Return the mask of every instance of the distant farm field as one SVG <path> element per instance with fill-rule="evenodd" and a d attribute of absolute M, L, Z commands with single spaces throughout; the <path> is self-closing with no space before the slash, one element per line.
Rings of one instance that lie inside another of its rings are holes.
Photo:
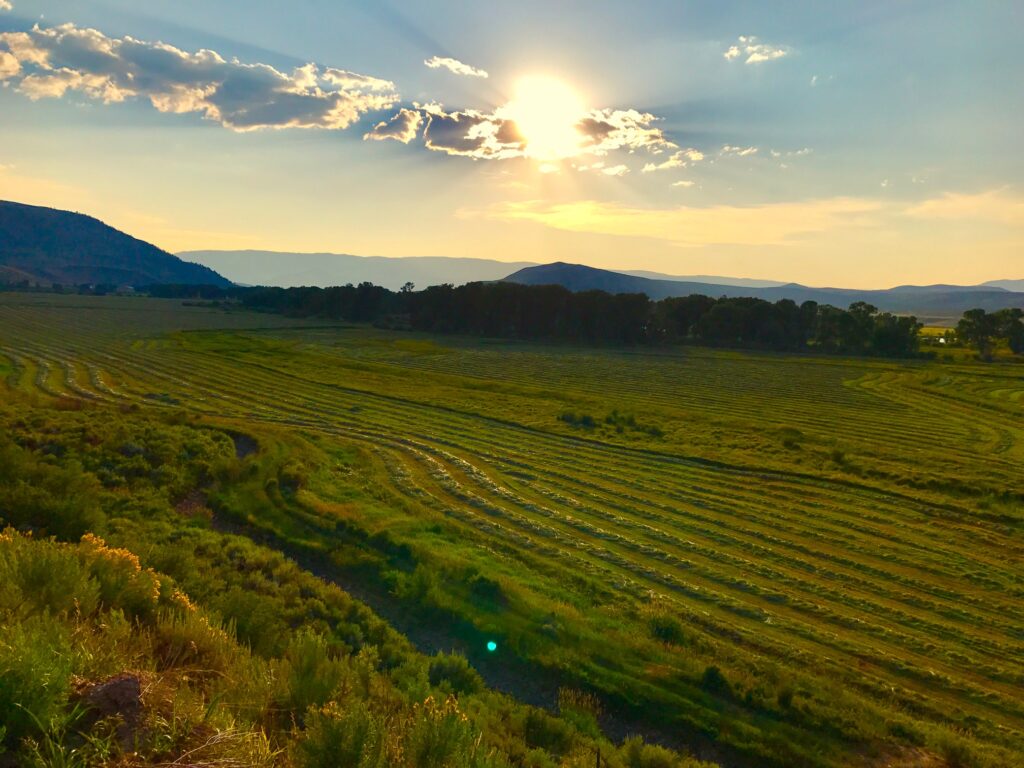
<path fill-rule="evenodd" d="M 0 294 L 0 379 L 27 396 L 85 402 L 84 407 L 171 409 L 228 427 L 257 441 L 250 471 L 267 475 L 263 493 L 235 501 L 220 522 L 268 541 L 367 600 L 422 646 L 457 645 L 494 685 L 543 704 L 556 680 L 593 692 L 620 721 L 683 745 L 706 745 L 723 763 L 741 765 L 912 765 L 916 748 L 939 753 L 949 733 L 968 740 L 977 765 L 1015 765 L 1024 751 L 1024 365 L 956 362 L 897 362 L 713 351 L 695 348 L 631 351 L 501 343 L 331 325 L 150 299 Z M 496 640 L 497 654 L 484 650 L 483 639 Z"/>

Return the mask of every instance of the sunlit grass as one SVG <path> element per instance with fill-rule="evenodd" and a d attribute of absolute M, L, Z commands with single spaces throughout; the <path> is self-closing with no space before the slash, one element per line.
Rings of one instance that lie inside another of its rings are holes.
<path fill-rule="evenodd" d="M 1001 747 L 1020 751 L 1024 719 L 1019 689 L 1024 680 L 1021 467 L 1024 460 L 1024 385 L 1019 364 L 977 364 L 968 357 L 915 363 L 688 350 L 623 351 L 492 343 L 349 328 L 292 329 L 284 318 L 225 313 L 142 300 L 92 299 L 86 322 L 74 308 L 83 300 L 4 297 L 0 304 L 0 349 L 19 362 L 16 386 L 41 398 L 94 396 L 93 408 L 136 408 L 198 414 L 208 423 L 254 435 L 261 451 L 239 462 L 236 480 L 210 495 L 215 513 L 298 555 L 304 552 L 340 578 L 372 583 L 423 626 L 457 624 L 472 644 L 490 637 L 517 659 L 584 684 L 617 710 L 739 750 L 757 764 L 841 764 L 851 752 L 917 742 L 940 752 L 948 727 L 972 735 L 978 765 Z"/>

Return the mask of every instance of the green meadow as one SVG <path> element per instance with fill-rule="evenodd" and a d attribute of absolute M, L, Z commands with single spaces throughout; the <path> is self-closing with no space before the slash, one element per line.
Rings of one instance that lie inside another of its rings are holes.
<path fill-rule="evenodd" d="M 182 711 L 234 733 L 254 764 L 316 765 L 316 746 L 372 723 L 393 736 L 365 749 L 383 760 L 352 765 L 592 765 L 598 749 L 608 765 L 635 768 L 689 764 L 683 753 L 727 766 L 1011 766 L 1024 764 L 1024 364 L 953 359 L 900 361 L 711 350 L 695 347 L 608 349 L 488 341 L 339 325 L 152 299 L 0 293 L 0 377 L 4 382 L 3 437 L 30 461 L 96 485 L 96 509 L 18 521 L 13 502 L 0 503 L 0 518 L 54 535 L 65 544 L 7 534 L 23 558 L 31 544 L 98 569 L 81 535 L 92 530 L 171 581 L 221 632 L 203 636 L 224 673 L 201 685 L 160 678 L 164 697 L 182 696 Z M 131 656 L 84 667 L 92 675 L 145 667 L 155 675 L 180 667 L 152 661 L 194 622 L 167 594 L 144 603 L 98 602 L 118 613 Z M 95 655 L 104 614 L 79 619 L 50 605 L 24 617 L 9 599 L 3 632 L 51 632 Z M 472 733 L 451 735 L 455 757 L 414 759 L 426 728 L 462 721 L 452 712 L 465 712 Z M 320 693 L 280 682 L 302 679 L 302 659 L 322 653 L 339 684 Z M 71 743 L 40 719 L 17 726 L 38 755 Z M 201 728 L 154 762 L 169 763 L 207 737 Z M 263 603 L 254 597 L 263 581 L 277 585 Z M 274 563 L 248 579 L 246 561 Z M 395 693 L 372 693 L 378 678 Z M 641 746 L 632 733 L 669 749 Z"/>

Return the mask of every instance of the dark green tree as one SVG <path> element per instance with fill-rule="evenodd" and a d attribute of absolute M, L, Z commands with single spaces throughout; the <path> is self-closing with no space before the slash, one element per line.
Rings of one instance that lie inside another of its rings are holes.
<path fill-rule="evenodd" d="M 1011 351 L 1015 354 L 1024 354 L 1024 311 L 1020 308 L 1006 308 L 993 314 L 998 336 L 1006 340 Z"/>
<path fill-rule="evenodd" d="M 998 330 L 996 316 L 987 314 L 984 309 L 977 308 L 966 311 L 957 325 L 957 335 L 961 342 L 975 348 L 982 360 L 991 360 L 994 347 L 994 339 Z"/>

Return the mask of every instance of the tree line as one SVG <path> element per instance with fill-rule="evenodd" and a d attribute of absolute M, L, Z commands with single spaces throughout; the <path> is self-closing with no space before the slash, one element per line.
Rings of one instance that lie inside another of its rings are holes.
<path fill-rule="evenodd" d="M 1014 354 L 1024 354 L 1024 310 L 1017 308 L 1007 308 L 989 314 L 983 309 L 973 309 L 964 313 L 956 328 L 957 337 L 964 343 L 976 349 L 982 360 L 991 360 L 997 343 L 1003 340 Z"/>
<path fill-rule="evenodd" d="M 914 318 L 880 312 L 872 305 L 860 301 L 844 309 L 809 301 L 799 304 L 787 298 L 774 303 L 756 298 L 717 298 L 695 295 L 653 301 L 643 294 L 611 294 L 601 291 L 574 292 L 557 285 L 531 286 L 505 282 L 477 282 L 460 286 L 442 285 L 415 292 L 409 283 L 398 293 L 369 283 L 325 288 L 236 288 L 153 286 L 150 295 L 208 300 L 233 299 L 248 308 L 299 317 L 313 317 L 405 327 L 420 331 L 542 341 L 560 341 L 620 345 L 697 343 L 714 346 L 792 351 L 813 349 L 832 353 L 902 357 L 918 355 L 920 323 Z"/>
<path fill-rule="evenodd" d="M 837 353 L 894 356 L 916 355 L 920 325 L 914 317 L 898 317 L 859 301 L 846 310 L 810 301 L 799 304 L 787 298 L 774 303 L 758 298 L 714 298 L 700 294 L 652 301 L 644 294 L 610 294 L 600 291 L 572 292 L 559 286 L 527 286 L 510 283 L 474 283 L 458 287 L 437 286 L 412 295 L 410 306 L 411 325 L 418 330 L 541 340 L 553 339 L 579 342 L 622 344 L 695 343 L 717 346 L 794 351 L 812 348 Z"/>
<path fill-rule="evenodd" d="M 920 354 L 920 323 L 913 317 L 882 312 L 863 301 L 844 309 L 808 300 L 800 304 L 786 298 L 773 303 L 759 298 L 715 298 L 698 294 L 653 301 L 643 294 L 612 294 L 602 291 L 573 292 L 559 285 L 536 286 L 494 282 L 434 286 L 418 292 L 410 282 L 397 292 L 369 283 L 322 288 L 220 287 L 205 285 L 153 285 L 138 291 L 154 297 L 238 304 L 250 309 L 287 315 L 366 323 L 438 333 L 452 333 L 528 340 L 612 344 L 695 344 L 788 351 L 815 350 L 840 354 L 909 357 Z M 1016 355 L 1024 355 L 1024 309 L 1011 308 L 990 312 L 978 308 L 966 311 L 948 340 L 975 349 L 982 360 L 990 360 L 1001 343 Z M 38 287 L 26 283 L 2 285 L 3 290 L 68 292 L 68 286 Z M 105 293 L 107 286 L 71 286 L 71 292 Z"/>

